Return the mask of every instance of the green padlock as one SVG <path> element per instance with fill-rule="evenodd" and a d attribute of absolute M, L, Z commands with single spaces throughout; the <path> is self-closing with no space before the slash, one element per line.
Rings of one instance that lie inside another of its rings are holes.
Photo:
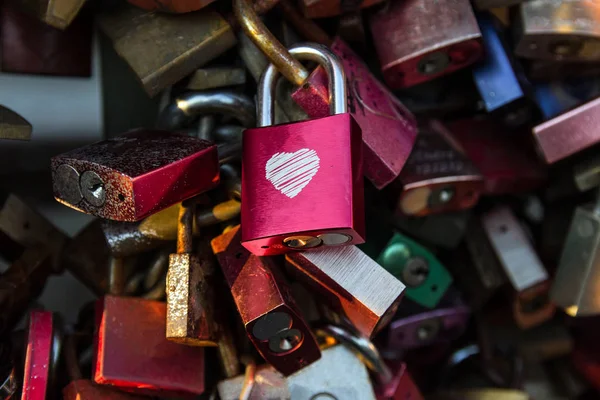
<path fill-rule="evenodd" d="M 377 259 L 377 262 L 393 275 L 404 283 L 407 288 L 405 292 L 406 297 L 425 307 L 434 308 L 438 303 L 452 282 L 452 277 L 436 257 L 425 248 L 400 233 L 395 233 Z"/>

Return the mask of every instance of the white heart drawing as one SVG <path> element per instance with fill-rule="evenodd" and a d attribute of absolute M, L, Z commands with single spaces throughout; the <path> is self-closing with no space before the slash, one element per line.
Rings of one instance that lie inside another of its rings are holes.
<path fill-rule="evenodd" d="M 307 186 L 319 169 L 320 165 L 320 159 L 315 150 L 303 148 L 293 153 L 289 153 L 283 152 L 274 154 L 267 162 L 265 167 L 266 171 L 266 179 L 270 181 L 276 189 L 291 199 L 296 196 Z"/>

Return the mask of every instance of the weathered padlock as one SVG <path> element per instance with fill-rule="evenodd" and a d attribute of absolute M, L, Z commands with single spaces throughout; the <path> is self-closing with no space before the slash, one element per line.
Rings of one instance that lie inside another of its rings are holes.
<path fill-rule="evenodd" d="M 471 118 L 449 122 L 447 126 L 452 136 L 468 158 L 482 174 L 484 181 L 484 194 L 493 195 L 515 194 L 536 190 L 547 182 L 547 172 L 545 166 L 537 160 L 535 150 L 527 136 L 527 132 L 522 130 L 513 131 L 499 125 L 491 119 L 485 118 Z"/>
<path fill-rule="evenodd" d="M 14 111 L 4 106 L 0 105 L 0 139 L 25 140 L 31 140 L 32 125 L 23 117 Z"/>
<path fill-rule="evenodd" d="M 539 153 L 546 163 L 551 164 L 566 158 L 584 150 L 596 144 L 600 141 L 600 136 L 594 128 L 594 124 L 589 121 L 593 121 L 600 110 L 600 99 L 596 98 L 578 107 L 565 112 L 557 116 L 538 125 L 533 128 L 533 136 L 537 143 Z"/>
<path fill-rule="evenodd" d="M 406 286 L 405 296 L 423 306 L 434 309 L 452 283 L 452 277 L 436 257 L 425 248 L 396 231 L 384 249 L 377 258 L 377 262 L 398 279 Z"/>
<path fill-rule="evenodd" d="M 580 0 L 568 1 L 535 0 L 525 2 L 519 5 L 516 20 L 513 25 L 514 33 L 515 52 L 519 57 L 543 60 L 574 61 L 598 61 L 600 57 L 600 35 L 596 27 L 599 21 L 598 16 L 599 6 L 593 1 Z"/>
<path fill-rule="evenodd" d="M 80 12 L 86 0 L 62 0 L 58 1 L 42 0 L 26 0 L 24 1 L 18 1 L 17 4 L 25 10 L 43 22 L 55 28 L 63 30 L 67 29 Z"/>
<path fill-rule="evenodd" d="M 55 197 L 58 201 L 77 210 L 104 218 L 121 221 L 136 221 L 167 207 L 215 187 L 219 182 L 219 166 L 216 146 L 203 140 L 162 131 L 149 131 L 139 130 L 126 133 L 118 137 L 80 148 L 52 158 L 53 186 Z"/>
<path fill-rule="evenodd" d="M 415 141 L 417 130 L 415 118 L 393 94 L 380 82 L 376 79 L 365 64 L 351 48 L 338 37 L 332 39 L 315 23 L 302 17 L 290 1 L 284 0 L 279 2 L 285 16 L 308 40 L 329 46 L 334 54 L 338 56 L 346 75 L 348 91 L 348 109 L 362 130 L 364 174 L 378 189 L 382 189 L 397 177 L 408 158 Z M 320 118 L 329 115 L 329 106 L 328 75 L 323 67 L 319 67 L 310 74 L 306 82 L 310 85 L 301 85 L 292 94 L 292 98 L 313 118 Z"/>
<path fill-rule="evenodd" d="M 411 86 L 430 80 L 468 66 L 482 57 L 483 53 L 480 31 L 469 1 L 465 0 L 446 0 L 442 2 L 430 3 L 425 0 L 411 0 L 407 1 L 391 1 L 389 5 L 372 14 L 369 21 L 373 37 L 377 38 L 374 42 L 386 82 L 393 90 Z"/>
<path fill-rule="evenodd" d="M 273 260 L 256 256 L 250 253 L 240 244 L 241 232 L 238 226 L 212 240 L 212 248 L 221 266 L 249 338 L 266 361 L 286 376 L 294 373 L 319 359 L 321 355 L 318 345 L 307 323 L 296 305 L 288 283 Z"/>
<path fill-rule="evenodd" d="M 375 388 L 375 392 L 377 400 L 392 400 L 409 399 L 422 400 L 424 399 L 418 388 L 413 381 L 407 369 L 406 364 L 397 362 L 390 365 L 386 363 L 373 343 L 367 337 L 362 337 L 351 331 L 334 325 L 326 325 L 320 329 L 320 332 L 333 337 L 337 341 L 347 346 L 353 351 L 362 359 L 373 374 L 376 382 Z"/>
<path fill-rule="evenodd" d="M 435 213 L 464 210 L 472 207 L 476 204 L 483 189 L 484 183 L 482 175 L 465 155 L 460 152 L 445 127 L 438 121 L 427 121 L 421 128 L 414 148 L 404 168 L 397 179 L 390 187 L 390 196 L 396 202 L 393 206 L 398 215 L 417 216 L 423 216 Z"/>
<path fill-rule="evenodd" d="M 199 116 L 197 115 L 220 114 L 230 116 L 236 119 L 246 128 L 255 127 L 256 117 L 254 102 L 246 95 L 231 91 L 219 90 L 214 91 L 192 92 L 179 96 L 163 109 L 158 119 L 158 126 L 160 129 L 179 130 L 187 126 Z"/>
<path fill-rule="evenodd" d="M 464 304 L 456 290 L 446 296 L 438 307 L 432 310 L 419 309 L 415 311 L 411 305 L 401 305 L 394 319 L 390 324 L 389 331 L 384 348 L 386 357 L 394 359 L 401 359 L 405 351 L 420 348 L 434 344 L 452 341 L 463 335 L 467 328 L 471 313 L 469 308 Z"/>
<path fill-rule="evenodd" d="M 65 339 L 63 346 L 64 364 L 69 376 L 70 382 L 67 386 L 62 389 L 63 400 L 143 400 L 144 397 L 126 393 L 104 386 L 96 384 L 89 379 L 84 379 L 80 368 L 75 342 L 74 335 L 71 335 Z"/>
<path fill-rule="evenodd" d="M 291 275 L 296 277 L 317 293 L 322 300 L 336 313 L 342 316 L 355 327 L 363 335 L 371 337 L 388 324 L 395 313 L 405 290 L 405 285 L 370 258 L 355 246 L 343 246 L 345 247 L 314 249 L 310 251 L 289 253 L 286 257 Z M 377 290 L 377 296 L 372 296 L 375 286 Z"/>
<path fill-rule="evenodd" d="M 505 43 L 500 22 L 489 13 L 479 13 L 477 20 L 482 34 L 485 57 L 479 63 L 475 64 L 472 71 L 475 84 L 478 89 L 485 108 L 487 112 L 508 126 L 522 126 L 530 120 L 533 115 L 532 103 L 528 99 L 531 89 L 518 63 Z"/>
<path fill-rule="evenodd" d="M 54 381 L 54 376 L 57 372 L 57 364 L 60 357 L 61 346 L 60 341 L 61 341 L 59 328 L 55 326 L 57 322 L 50 311 L 32 311 L 29 315 L 29 320 L 24 372 L 23 375 L 23 388 L 21 396 L 21 400 L 42 400 L 48 398 L 52 392 Z"/>
<path fill-rule="evenodd" d="M 350 245 L 364 242 L 364 221 L 361 131 L 351 115 L 347 113 L 346 92 L 344 73 L 336 57 L 322 45 L 306 45 L 296 47 L 299 57 L 313 60 L 323 64 L 331 77 L 330 90 L 334 99 L 331 103 L 333 113 L 330 117 L 282 125 L 272 126 L 273 113 L 271 95 L 277 74 L 273 64 L 264 73 L 259 86 L 258 102 L 259 128 L 245 130 L 243 136 L 242 187 L 243 197 L 241 217 L 242 244 L 255 255 L 272 255 L 324 245 L 329 246 Z M 328 195 L 323 196 L 325 187 Z"/>
<path fill-rule="evenodd" d="M 148 13 L 128 4 L 124 4 L 112 12 L 100 15 L 99 22 L 100 29 L 111 39 L 116 51 L 129 65 L 136 74 L 148 94 L 154 96 L 167 87 L 177 82 L 195 70 L 235 45 L 236 40 L 231 27 L 224 18 L 214 11 L 204 11 L 179 15 L 172 15 L 157 13 Z M 175 38 L 178 40 L 165 40 L 165 38 Z"/>
<path fill-rule="evenodd" d="M 186 346 L 168 341 L 165 337 L 166 303 L 130 297 L 121 297 L 108 295 L 98 301 L 96 310 L 95 357 L 93 367 L 93 378 L 96 383 L 115 387 L 124 390 L 142 394 L 168 396 L 183 396 L 198 395 L 204 393 L 204 348 Z"/>
<path fill-rule="evenodd" d="M 93 23 L 91 14 L 87 12 L 81 14 L 63 31 L 38 20 L 22 11 L 11 1 L 5 1 L 0 8 L 0 34 L 1 46 L 0 55 L 2 72 L 25 74 L 82 77 L 87 77 L 91 76 L 92 54 L 92 43 Z M 49 1 L 47 5 L 56 4 L 55 11 L 58 7 L 66 5 L 61 3 L 75 2 L 68 0 L 55 3 Z"/>
<path fill-rule="evenodd" d="M 595 274 L 600 271 L 597 262 L 598 241 L 600 237 L 600 195 L 595 204 L 577 207 L 571 223 L 559 262 L 558 267 L 550 295 L 553 302 L 571 316 L 585 316 L 596 315 L 600 313 L 600 305 L 596 299 L 595 293 L 599 277 Z"/>

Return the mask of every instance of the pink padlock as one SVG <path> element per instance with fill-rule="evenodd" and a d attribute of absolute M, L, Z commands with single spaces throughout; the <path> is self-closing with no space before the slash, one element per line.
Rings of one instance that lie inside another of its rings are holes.
<path fill-rule="evenodd" d="M 259 128 L 247 129 L 243 135 L 242 190 L 243 199 L 241 213 L 242 244 L 255 255 L 268 256 L 325 245 L 330 246 L 363 244 L 365 235 L 362 166 L 362 136 L 360 127 L 347 111 L 345 79 L 343 68 L 335 55 L 324 46 L 315 44 L 303 44 L 289 50 L 296 57 L 317 62 L 325 68 L 330 78 L 329 89 L 332 99 L 330 116 L 322 118 L 273 126 L 272 94 L 278 73 L 272 64 L 262 74 L 258 92 L 258 110 Z"/>

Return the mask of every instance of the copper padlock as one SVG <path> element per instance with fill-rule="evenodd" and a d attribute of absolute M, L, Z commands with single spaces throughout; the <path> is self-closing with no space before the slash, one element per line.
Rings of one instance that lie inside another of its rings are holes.
<path fill-rule="evenodd" d="M 421 128 L 414 148 L 405 167 L 398 178 L 390 187 L 390 194 L 392 199 L 396 199 L 394 208 L 398 214 L 410 216 L 423 216 L 431 214 L 463 210 L 473 207 L 477 202 L 484 187 L 484 178 L 467 157 L 459 149 L 444 126 L 438 121 L 428 121 Z"/>
<path fill-rule="evenodd" d="M 351 245 L 364 242 L 364 220 L 361 131 L 351 115 L 347 113 L 344 72 L 336 57 L 322 45 L 304 45 L 297 48 L 302 58 L 312 59 L 326 66 L 331 77 L 330 90 L 334 99 L 331 104 L 333 115 L 326 118 L 272 126 L 273 115 L 271 92 L 277 73 L 273 64 L 266 70 L 261 79 L 258 102 L 259 128 L 245 130 L 243 136 L 242 187 L 243 197 L 241 217 L 242 244 L 255 255 L 272 255 L 324 245 L 329 246 Z M 322 131 L 328 131 L 328 135 L 323 136 Z M 324 197 L 324 187 L 328 191 Z"/>
<path fill-rule="evenodd" d="M 115 10 L 101 14 L 99 18 L 99 27 L 110 38 L 117 53 L 126 61 L 137 76 L 147 93 L 152 96 L 185 77 L 204 64 L 223 53 L 235 45 L 236 40 L 231 27 L 216 11 L 208 10 L 180 15 L 172 15 L 157 13 L 149 13 L 127 4 L 123 4 Z"/>
<path fill-rule="evenodd" d="M 256 256 L 250 253 L 240 244 L 241 232 L 238 226 L 212 240 L 211 244 L 214 252 L 218 259 L 249 337 L 263 358 L 276 369 L 287 376 L 318 360 L 321 356 L 318 345 L 307 323 L 296 305 L 288 283 L 274 260 Z"/>
<path fill-rule="evenodd" d="M 598 17 L 599 7 L 595 2 L 585 0 L 563 1 L 541 0 L 525 1 L 519 5 L 513 28 L 514 32 L 515 53 L 520 57 L 539 60 L 578 61 L 598 61 L 600 57 L 600 35 L 596 27 L 600 21 Z"/>
<path fill-rule="evenodd" d="M 385 80 L 392 89 L 400 89 L 430 80 L 468 66 L 481 58 L 483 54 L 480 31 L 469 0 L 445 0 L 431 3 L 426 0 L 393 0 L 385 7 L 370 16 L 370 25 Z"/>
<path fill-rule="evenodd" d="M 109 219 L 121 221 L 136 221 L 183 200 L 215 187 L 219 182 L 219 167 L 216 146 L 206 141 L 163 131 L 149 131 L 140 130 L 129 132 L 115 138 L 99 142 L 52 158 L 53 186 L 55 198 L 60 202 L 79 211 Z"/>
<path fill-rule="evenodd" d="M 390 322 L 397 309 L 405 290 L 405 285 L 384 269 L 355 246 L 343 246 L 345 247 L 315 249 L 310 251 L 290 253 L 286 255 L 290 273 L 316 292 L 334 313 L 338 314 L 347 320 L 364 336 L 372 337 Z M 373 288 L 377 288 L 377 296 L 373 296 Z"/>
<path fill-rule="evenodd" d="M 348 95 L 348 108 L 362 130 L 364 174 L 378 189 L 382 189 L 397 177 L 409 156 L 417 135 L 416 119 L 404 106 L 382 83 L 377 80 L 357 54 L 338 37 L 332 40 L 313 22 L 302 17 L 289 0 L 281 0 L 280 5 L 286 18 L 308 39 L 328 46 L 339 58 L 346 74 Z M 325 117 L 329 112 L 329 97 L 327 73 L 323 67 L 318 67 L 310 75 L 307 81 L 309 84 L 298 87 L 292 94 L 292 98 L 313 118 Z"/>

